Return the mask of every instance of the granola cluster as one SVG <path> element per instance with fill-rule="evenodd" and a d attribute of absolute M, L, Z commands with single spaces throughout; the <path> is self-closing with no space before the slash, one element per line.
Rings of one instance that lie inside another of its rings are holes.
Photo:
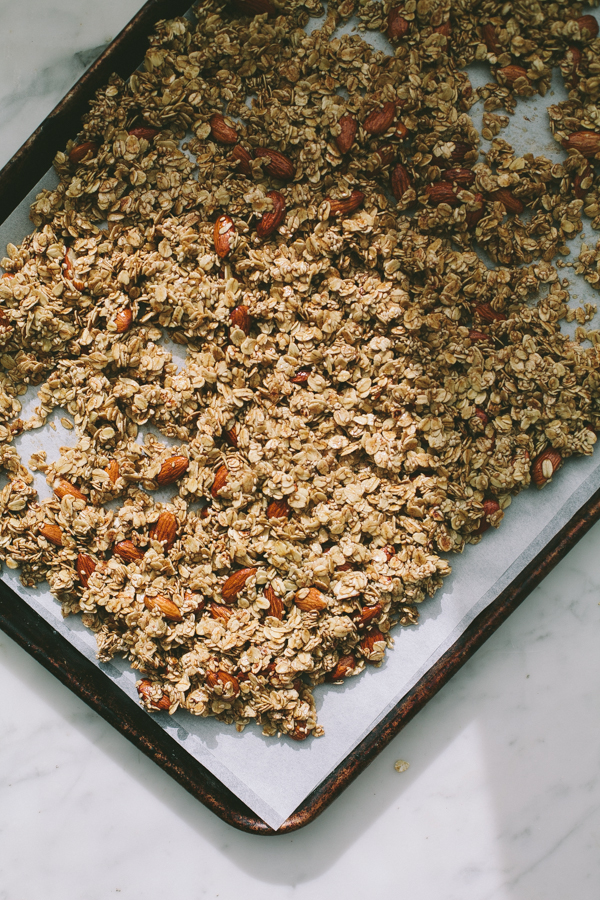
<path fill-rule="evenodd" d="M 581 327 L 593 310 L 568 310 L 568 291 L 551 262 L 580 230 L 583 211 L 600 225 L 594 163 L 600 156 L 600 40 L 579 4 L 433 2 L 330 4 L 321 28 L 304 31 L 319 2 L 272 6 L 270 0 L 238 0 L 232 9 L 210 0 L 195 9 L 196 18 L 159 22 L 142 67 L 126 82 L 115 76 L 99 91 L 78 137 L 55 157 L 59 187 L 41 192 L 31 209 L 36 230 L 17 247 L 9 244 L 0 286 L 0 463 L 9 480 L 0 493 L 0 556 L 30 586 L 47 579 L 65 614 L 76 613 L 95 632 L 102 661 L 122 653 L 140 673 L 139 694 L 147 708 L 212 715 L 239 728 L 258 720 L 267 735 L 319 736 L 312 687 L 325 681 L 339 682 L 383 661 L 393 625 L 417 623 L 419 603 L 438 589 L 450 568 L 443 554 L 479 541 L 523 487 L 547 484 L 566 456 L 591 453 L 600 424 L 600 350 L 561 332 L 560 320 L 577 316 Z M 544 92 L 557 65 L 570 86 L 569 101 L 550 107 L 551 127 L 568 152 L 560 165 L 531 154 L 519 158 L 499 133 L 519 97 Z M 38 453 L 29 465 L 44 472 L 55 496 L 41 503 L 11 442 L 22 430 L 42 426 L 56 408 L 79 438 L 51 465 Z M 389 56 L 337 27 L 354 14 L 361 27 L 385 31 L 393 47 Z M 474 91 L 463 67 L 487 58 L 496 81 Z M 485 101 L 484 137 L 493 143 L 483 159 L 469 109 L 480 98 Z M 31 384 L 40 386 L 37 414 L 23 422 L 19 398 Z M 598 281 L 593 253 L 579 259 L 591 284 Z M 180 365 L 164 338 L 180 346 Z"/>

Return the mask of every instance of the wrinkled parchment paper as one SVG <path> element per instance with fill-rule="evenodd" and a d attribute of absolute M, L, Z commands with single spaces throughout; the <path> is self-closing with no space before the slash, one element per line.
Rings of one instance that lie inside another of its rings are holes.
<path fill-rule="evenodd" d="M 395 631 L 396 644 L 379 670 L 371 668 L 342 686 L 321 686 L 315 691 L 319 720 L 327 732 L 324 737 L 302 743 L 263 737 L 257 726 L 250 726 L 242 733 L 213 719 L 198 718 L 181 711 L 170 717 L 166 712 L 155 715 L 163 728 L 275 830 L 401 699 L 456 640 L 477 615 L 515 578 L 600 486 L 600 451 L 592 457 L 569 460 L 543 492 L 532 488 L 516 498 L 506 512 L 500 529 L 487 531 L 479 545 L 468 547 L 462 556 L 451 557 L 453 572 L 436 596 L 422 605 L 419 625 Z M 95 639 L 75 615 L 63 621 L 59 606 L 44 584 L 33 590 L 21 586 L 18 573 L 4 568 L 2 580 L 137 702 L 136 675 L 120 658 L 108 664 L 97 663 Z M 549 133 L 545 100 L 537 97 L 521 101 L 508 129 L 502 135 L 520 153 L 533 152 L 559 161 L 564 155 Z M 25 465 L 34 451 L 47 450 L 48 462 L 58 458 L 60 446 L 73 445 L 77 436 L 59 423 L 65 411 L 57 411 L 43 429 L 26 433 L 14 441 Z M 8 241 L 18 242 L 33 229 L 28 217 L 29 204 L 42 187 L 57 183 L 51 171 L 0 228 L 0 256 Z M 570 276 L 577 303 L 596 300 L 593 290 L 581 279 Z M 490 80 L 488 64 L 478 64 L 469 70 L 474 87 Z M 556 72 L 548 102 L 555 102 L 565 96 Z M 34 390 L 25 399 L 23 419 L 32 414 L 37 402 Z M 390 52 L 384 36 L 367 34 L 365 39 Z M 51 494 L 42 475 L 34 474 L 41 498 Z M 471 113 L 477 126 L 481 128 L 482 102 Z M 169 488 L 155 496 L 166 499 L 175 492 Z M 579 253 L 579 240 L 572 243 L 572 255 Z M 596 241 L 597 235 L 589 235 L 586 242 Z"/>

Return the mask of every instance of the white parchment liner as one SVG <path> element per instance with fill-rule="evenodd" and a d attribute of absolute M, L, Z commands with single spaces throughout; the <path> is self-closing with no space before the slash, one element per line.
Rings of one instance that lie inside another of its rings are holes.
<path fill-rule="evenodd" d="M 155 716 L 164 729 L 273 828 L 277 829 L 314 788 L 318 786 L 456 640 L 468 625 L 524 568 L 600 486 L 600 452 L 591 457 L 569 460 L 548 487 L 540 492 L 534 489 L 522 493 L 508 509 L 500 529 L 487 532 L 478 546 L 469 546 L 462 556 L 451 557 L 453 572 L 436 596 L 422 605 L 419 626 L 395 631 L 396 643 L 381 669 L 370 669 L 342 686 L 321 686 L 315 691 L 319 720 L 326 730 L 325 736 L 302 743 L 263 737 L 258 727 L 250 726 L 241 734 L 213 719 L 197 718 L 182 710 L 171 717 L 165 712 Z M 63 621 L 59 605 L 43 583 L 36 590 L 22 587 L 17 572 L 5 568 L 1 578 L 50 624 L 121 687 L 126 694 L 137 701 L 136 674 L 120 658 L 109 664 L 97 664 L 95 638 L 74 615 Z M 519 153 L 536 152 L 559 161 L 564 155 L 550 137 L 544 100 L 538 97 L 520 101 L 518 111 L 505 136 Z M 60 426 L 62 411 L 52 416 L 45 428 L 19 436 L 14 442 L 26 465 L 32 453 L 45 448 L 50 461 L 58 458 L 60 446 L 75 444 L 76 435 Z M 33 229 L 28 217 L 29 205 L 41 187 L 57 183 L 50 171 L 0 228 L 0 253 L 8 241 L 18 242 Z M 473 85 L 490 81 L 487 64 L 470 69 Z M 595 296 L 582 279 L 576 279 L 579 297 L 594 302 Z M 23 418 L 32 413 L 36 404 L 35 391 L 25 398 Z M 382 36 L 366 34 L 368 41 L 389 51 L 389 46 Z M 36 485 L 42 498 L 50 493 L 43 477 L 35 474 Z M 471 114 L 478 125 L 482 110 L 480 102 Z M 562 98 L 564 94 L 556 76 L 552 88 Z M 163 499 L 170 495 L 167 490 L 156 495 Z"/>

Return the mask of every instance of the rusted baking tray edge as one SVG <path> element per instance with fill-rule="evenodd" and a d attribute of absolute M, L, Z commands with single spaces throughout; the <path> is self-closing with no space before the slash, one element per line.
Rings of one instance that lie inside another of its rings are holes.
<path fill-rule="evenodd" d="M 472 655 L 600 517 L 600 488 L 513 582 L 469 626 L 460 637 L 416 685 L 320 785 L 304 801 L 276 832 L 165 732 L 161 726 L 8 587 L 0 581 L 0 628 L 201 802 L 228 823 L 241 830 L 262 835 L 285 834 L 312 822 L 363 770 Z M 145 53 L 148 36 L 159 19 L 185 14 L 191 0 L 149 0 L 0 172 L 0 209 L 5 219 L 47 171 L 57 150 L 80 131 L 80 120 L 96 90 L 115 72 L 126 78 Z"/>

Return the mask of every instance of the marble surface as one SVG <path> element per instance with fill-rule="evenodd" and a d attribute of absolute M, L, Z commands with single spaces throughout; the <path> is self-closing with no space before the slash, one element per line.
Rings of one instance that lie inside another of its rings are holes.
<path fill-rule="evenodd" d="M 0 900 L 100 900 L 117 895 L 134 900 L 182 894 L 191 898 L 311 898 L 395 895 L 413 900 L 596 900 L 600 894 L 600 737 L 597 696 L 600 685 L 600 580 L 600 524 L 590 532 L 523 605 L 319 820 L 289 837 L 259 838 L 239 833 L 217 819 L 0 632 Z M 137 0 L 23 0 L 18 4 L 0 0 L 3 46 L 0 58 L 0 166 L 6 161 L 76 79 L 98 51 L 142 4 Z M 408 771 L 396 773 L 393 762 L 400 758 L 411 763 Z"/>

